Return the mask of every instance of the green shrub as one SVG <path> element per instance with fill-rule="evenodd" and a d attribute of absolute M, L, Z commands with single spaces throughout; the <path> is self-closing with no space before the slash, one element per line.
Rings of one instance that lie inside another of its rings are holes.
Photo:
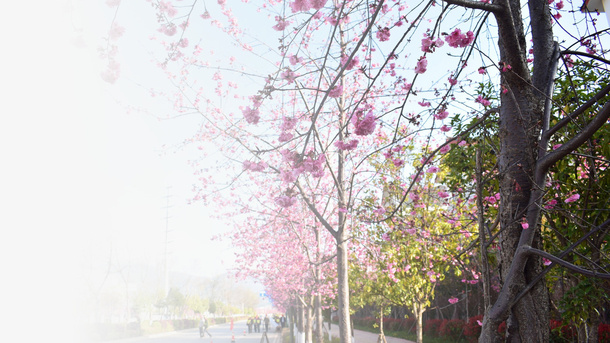
<path fill-rule="evenodd" d="M 447 320 L 442 323 L 440 327 L 440 333 L 441 337 L 450 339 L 456 341 L 463 337 L 465 322 L 459 319 L 454 319 L 452 320 Z"/>
<path fill-rule="evenodd" d="M 423 333 L 430 336 L 435 337 L 439 337 L 440 332 L 440 328 L 444 320 L 438 319 L 430 319 L 426 321 L 425 321 L 423 325 Z"/>

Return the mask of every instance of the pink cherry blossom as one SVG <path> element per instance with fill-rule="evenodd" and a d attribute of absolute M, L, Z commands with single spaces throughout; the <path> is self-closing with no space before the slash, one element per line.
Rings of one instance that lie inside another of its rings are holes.
<path fill-rule="evenodd" d="M 439 197 L 442 198 L 447 198 L 451 195 L 448 192 L 444 191 L 439 191 L 438 194 Z"/>
<path fill-rule="evenodd" d="M 419 59 L 415 68 L 415 73 L 420 74 L 422 74 L 426 72 L 427 68 L 427 61 L 426 57 L 423 57 Z"/>
<path fill-rule="evenodd" d="M 266 163 L 262 161 L 258 162 L 244 161 L 242 164 L 244 170 L 259 171 L 257 172 L 263 171 L 267 168 L 267 164 Z"/>
<path fill-rule="evenodd" d="M 281 142 L 285 142 L 289 141 L 293 138 L 293 134 L 288 132 L 284 132 L 286 131 L 282 132 L 278 138 L 278 141 Z"/>
<path fill-rule="evenodd" d="M 444 125 L 439 129 L 443 132 L 447 132 L 451 130 L 451 126 L 445 125 Z"/>
<path fill-rule="evenodd" d="M 242 112 L 247 122 L 251 124 L 256 124 L 258 123 L 260 118 L 259 114 L 259 110 L 255 108 L 256 109 L 251 109 L 250 107 L 246 107 Z"/>
<path fill-rule="evenodd" d="M 347 143 L 346 143 L 342 141 L 338 141 L 333 144 L 339 149 L 342 150 L 351 150 L 355 149 L 358 145 L 359 141 L 355 139 L 354 139 Z"/>
<path fill-rule="evenodd" d="M 419 105 L 423 107 L 427 107 L 431 106 L 431 103 L 429 102 L 419 101 L 421 102 L 418 102 Z"/>
<path fill-rule="evenodd" d="M 544 209 L 553 209 L 558 202 L 556 199 L 552 199 L 550 200 L 546 203 L 544 207 L 546 208 Z"/>
<path fill-rule="evenodd" d="M 275 199 L 276 204 L 280 206 L 281 207 L 286 208 L 290 207 L 296 203 L 296 198 L 287 196 L 280 196 Z"/>
<path fill-rule="evenodd" d="M 441 47 L 445 44 L 444 43 L 439 37 L 435 40 L 434 40 L 429 36 L 426 34 L 424 34 L 424 38 L 422 40 L 421 45 L 422 43 L 421 48 L 422 52 L 430 53 L 434 52 L 436 47 Z"/>
<path fill-rule="evenodd" d="M 458 298 L 452 297 L 448 299 L 449 303 L 454 304 L 458 302 L 459 300 Z"/>
<path fill-rule="evenodd" d="M 297 123 L 297 118 L 288 117 L 284 117 L 281 126 L 280 124 L 280 129 L 283 131 L 288 131 L 294 129 Z"/>
<path fill-rule="evenodd" d="M 433 166 L 429 168 L 429 170 L 428 168 L 426 172 L 429 173 L 436 173 L 440 170 L 439 169 L 437 166 Z"/>
<path fill-rule="evenodd" d="M 343 89 L 342 85 L 337 85 L 331 89 L 329 93 L 329 97 L 333 98 L 337 98 L 341 96 L 343 93 Z"/>
<path fill-rule="evenodd" d="M 543 258 L 543 264 L 546 266 L 550 265 L 552 262 L 549 260 L 545 258 Z"/>
<path fill-rule="evenodd" d="M 436 119 L 441 120 L 446 119 L 449 115 L 449 113 L 445 110 L 443 109 L 434 115 L 434 116 Z"/>
<path fill-rule="evenodd" d="M 288 69 L 287 70 L 281 73 L 281 78 L 289 83 L 293 83 L 295 80 L 297 76 L 292 70 Z"/>
<path fill-rule="evenodd" d="M 478 73 L 481 74 L 486 74 L 486 69 L 485 67 L 481 67 L 478 69 Z"/>
<path fill-rule="evenodd" d="M 115 22 L 111 25 L 111 28 L 108 34 L 110 39 L 113 40 L 115 40 L 119 38 L 124 34 L 125 30 L 125 28 L 119 25 Z"/>
<path fill-rule="evenodd" d="M 172 36 L 176 34 L 177 32 L 177 28 L 175 24 L 171 23 L 169 24 L 163 25 L 159 30 L 163 33 L 168 36 Z"/>
<path fill-rule="evenodd" d="M 526 222 L 522 222 L 521 225 L 524 230 L 529 228 L 529 224 Z"/>
<path fill-rule="evenodd" d="M 382 41 L 388 41 L 390 37 L 390 29 L 387 27 L 386 27 L 382 29 L 378 31 L 377 31 L 376 35 L 379 40 Z"/>
<path fill-rule="evenodd" d="M 465 47 L 472 43 L 474 39 L 474 34 L 472 31 L 468 31 L 466 34 L 462 34 L 460 29 L 456 28 L 451 34 L 446 36 L 445 39 L 449 46 L 457 48 L 458 47 Z"/>
<path fill-rule="evenodd" d="M 487 99 L 486 99 L 481 95 L 479 95 L 475 101 L 476 102 L 481 104 L 486 107 L 491 105 L 491 102 Z"/>
<path fill-rule="evenodd" d="M 357 118 L 359 117 L 354 116 L 355 121 L 354 124 L 355 127 L 354 132 L 356 135 L 363 136 L 373 133 L 376 127 L 376 117 L 370 112 L 362 118 Z"/>
<path fill-rule="evenodd" d="M 359 62 L 359 60 L 358 56 L 354 56 L 354 57 L 350 62 L 350 63 L 346 65 L 346 64 L 349 57 L 348 55 L 343 55 L 341 59 L 341 64 L 346 66 L 346 70 L 350 70 L 357 66 Z"/>
<path fill-rule="evenodd" d="M 279 16 L 275 16 L 275 19 L 277 23 L 273 27 L 274 30 L 278 31 L 282 31 L 289 25 L 289 21 L 286 21 L 285 18 Z"/>
<path fill-rule="evenodd" d="M 452 78 L 453 77 L 449 77 L 448 80 L 448 81 L 450 84 L 451 85 L 455 85 L 457 84 L 457 80 Z"/>
<path fill-rule="evenodd" d="M 289 60 L 289 61 L 291 65 L 295 65 L 302 62 L 303 60 L 302 58 L 298 57 L 295 55 L 290 55 Z"/>
<path fill-rule="evenodd" d="M 577 192 L 576 194 L 571 195 L 571 196 L 566 199 L 565 198 L 565 203 L 577 202 L 575 201 L 579 200 L 580 196 Z"/>
<path fill-rule="evenodd" d="M 166 1 L 161 1 L 159 4 L 159 9 L 161 12 L 166 14 L 170 18 L 175 16 L 178 12 L 170 2 Z"/>

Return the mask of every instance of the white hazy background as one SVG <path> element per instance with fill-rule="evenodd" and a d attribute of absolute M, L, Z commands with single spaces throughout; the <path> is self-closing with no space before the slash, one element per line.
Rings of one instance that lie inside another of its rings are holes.
<path fill-rule="evenodd" d="M 15 2 L 5 7 L 0 25 L 3 49 L 0 58 L 2 88 L 0 95 L 0 229 L 0 271 L 0 341 L 9 342 L 59 341 L 66 342 L 77 341 L 77 334 L 72 329 L 87 273 L 108 261 L 110 255 L 126 263 L 157 261 L 162 258 L 167 198 L 169 194 L 169 222 L 173 270 L 208 276 L 221 273 L 231 265 L 231 253 L 227 243 L 210 243 L 210 237 L 224 231 L 222 225 L 209 219 L 205 208 L 200 204 L 187 205 L 196 180 L 187 161 L 193 157 L 193 151 L 176 148 L 196 130 L 196 123 L 190 118 L 162 121 L 150 116 L 125 111 L 125 107 L 113 101 L 112 88 L 101 80 L 99 63 L 93 46 L 79 47 L 74 44 L 74 20 L 66 9 L 72 1 L 40 1 Z"/>

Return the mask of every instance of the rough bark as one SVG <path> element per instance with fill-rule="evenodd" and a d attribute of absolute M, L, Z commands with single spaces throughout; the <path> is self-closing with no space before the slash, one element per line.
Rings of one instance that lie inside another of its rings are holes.
<path fill-rule="evenodd" d="M 547 84 L 553 81 L 548 67 L 554 52 L 552 40 L 550 46 L 547 42 L 553 36 L 545 36 L 553 32 L 543 27 L 537 27 L 535 34 L 542 36 L 541 43 L 534 39 L 535 50 L 538 54 L 535 58 L 535 69 L 533 80 L 526 62 L 526 47 L 519 1 L 512 0 L 496 1 L 504 9 L 500 12 L 495 12 L 500 38 L 499 43 L 503 68 L 502 85 L 506 91 L 502 92 L 499 122 L 500 153 L 498 157 L 498 165 L 501 178 L 500 185 L 501 200 L 500 205 L 500 274 L 502 278 L 503 288 L 496 302 L 487 314 L 479 342 L 496 342 L 501 340 L 496 329 L 504 319 L 507 323 L 506 342 L 546 342 L 549 338 L 549 308 L 548 291 L 544 282 L 538 282 L 529 292 L 513 305 L 512 301 L 527 284 L 539 274 L 542 269 L 542 262 L 540 257 L 515 259 L 520 244 L 524 244 L 522 234 L 524 230 L 521 224 L 526 216 L 529 224 L 528 243 L 538 248 L 541 243 L 539 232 L 539 213 L 528 213 L 529 206 L 535 204 L 532 200 L 537 194 L 537 181 L 543 181 L 535 178 L 539 138 L 541 133 L 544 114 L 545 93 Z M 545 14 L 541 12 L 545 6 L 548 13 L 548 5 L 536 4 L 534 20 L 543 20 Z"/>

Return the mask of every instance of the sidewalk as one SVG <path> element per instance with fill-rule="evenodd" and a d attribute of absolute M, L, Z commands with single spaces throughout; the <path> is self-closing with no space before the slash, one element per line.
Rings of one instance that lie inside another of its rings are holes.
<path fill-rule="evenodd" d="M 354 330 L 354 339 L 355 343 L 377 343 L 378 338 L 380 333 L 372 333 L 366 331 Z M 387 343 L 415 343 L 415 342 L 400 338 L 385 336 Z M 339 337 L 339 330 L 338 325 L 332 324 L 330 332 L 332 337 Z M 326 329 L 328 328 L 327 323 L 325 323 Z"/>

